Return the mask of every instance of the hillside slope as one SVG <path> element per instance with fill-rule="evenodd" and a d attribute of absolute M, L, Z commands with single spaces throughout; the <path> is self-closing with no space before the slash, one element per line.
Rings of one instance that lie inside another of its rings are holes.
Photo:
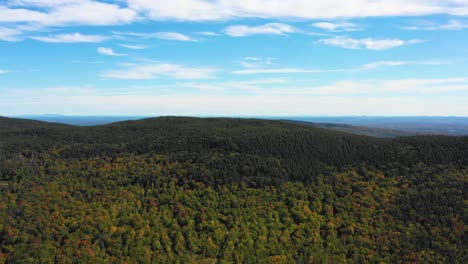
<path fill-rule="evenodd" d="M 409 262 L 464 263 L 468 252 L 464 244 L 467 216 L 464 186 L 468 183 L 468 137 L 423 136 L 389 139 L 355 135 L 309 126 L 279 121 L 240 119 L 162 117 L 91 127 L 60 126 L 35 123 L 18 128 L 18 120 L 3 120 L 16 128 L 0 130 L 0 262 L 17 263 L 38 262 L 139 263 L 403 263 Z"/>
<path fill-rule="evenodd" d="M 328 129 L 354 134 L 383 138 L 405 137 L 423 135 L 424 133 L 417 132 L 411 131 L 395 130 L 391 129 L 375 128 L 362 126 L 356 126 L 343 124 L 327 123 L 317 123 L 302 121 L 288 120 L 284 120 L 286 121 L 298 124 L 306 125 Z M 428 134 L 435 134 L 433 133 L 425 133 Z"/>
<path fill-rule="evenodd" d="M 42 127 L 59 127 L 66 126 L 61 124 L 34 120 L 26 119 L 13 118 L 1 117 L 0 115 L 0 131 L 24 129 L 28 129 Z"/>

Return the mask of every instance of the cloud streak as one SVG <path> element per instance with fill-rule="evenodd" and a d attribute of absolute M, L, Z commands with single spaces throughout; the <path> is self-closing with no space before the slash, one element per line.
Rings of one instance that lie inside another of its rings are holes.
<path fill-rule="evenodd" d="M 114 49 L 102 47 L 98 47 L 97 50 L 98 53 L 103 55 L 112 56 L 124 56 L 124 54 L 115 53 L 113 50 Z"/>
<path fill-rule="evenodd" d="M 128 24 L 145 20 L 168 21 L 222 21 L 246 18 L 277 19 L 346 19 L 370 17 L 383 17 L 420 16 L 441 14 L 456 15 L 468 15 L 468 5 L 467 1 L 455 0 L 436 1 L 428 0 L 355 0 L 351 1 L 331 0 L 325 2 L 317 0 L 270 1 L 262 0 L 240 0 L 236 1 L 214 0 L 174 0 L 170 1 L 156 0 L 129 0 L 115 1 L 93 0 L 11 0 L 0 3 L 0 23 L 26 23 L 51 27 L 73 25 L 106 26 Z M 341 27 L 344 31 L 351 29 L 350 25 L 334 22 L 322 22 L 316 26 L 326 29 L 337 30 Z"/>
<path fill-rule="evenodd" d="M 152 33 L 144 32 L 126 32 L 114 31 L 113 34 L 114 34 L 121 37 L 136 37 L 144 39 L 160 39 L 164 40 L 181 41 L 186 41 L 191 42 L 198 41 L 187 35 L 176 32 L 150 32 Z"/>
<path fill-rule="evenodd" d="M 444 65 L 453 64 L 449 62 L 435 61 L 376 61 L 378 62 L 374 62 L 362 65 L 359 69 L 366 70 L 373 70 L 385 67 L 392 67 L 410 65 Z"/>
<path fill-rule="evenodd" d="M 147 49 L 149 47 L 144 45 L 127 44 L 119 44 L 119 46 L 123 47 L 128 49 L 137 50 Z"/>
<path fill-rule="evenodd" d="M 255 35 L 285 35 L 289 33 L 295 33 L 299 31 L 292 26 L 287 24 L 279 23 L 269 23 L 262 25 L 258 26 L 236 25 L 230 26 L 225 29 L 224 33 L 232 37 L 243 37 Z"/>
<path fill-rule="evenodd" d="M 105 71 L 105 72 L 101 74 L 101 77 L 113 79 L 134 80 L 145 80 L 161 78 L 182 79 L 209 79 L 214 77 L 214 74 L 219 70 L 210 68 L 203 68 L 189 67 L 175 64 L 161 63 L 156 63 L 154 64 L 137 65 L 131 64 L 121 69 Z"/>
<path fill-rule="evenodd" d="M 409 30 L 429 30 L 433 31 L 440 30 L 444 30 L 451 31 L 468 29 L 468 23 L 460 21 L 460 20 L 453 19 L 444 24 L 433 24 L 418 26 L 410 26 L 402 27 L 402 29 Z"/>
<path fill-rule="evenodd" d="M 134 22 L 138 19 L 138 15 L 136 11 L 128 8 L 123 8 L 118 5 L 99 1 L 87 0 L 41 0 L 23 1 L 12 1 L 10 5 L 15 8 L 0 5 L 0 22 L 15 23 L 15 22 L 37 24 L 45 26 L 87 25 L 101 26 L 123 24 Z"/>
<path fill-rule="evenodd" d="M 358 31 L 363 29 L 362 27 L 353 23 L 347 22 L 317 22 L 312 24 L 312 26 L 318 28 L 329 31 L 333 32 L 352 31 Z"/>
<path fill-rule="evenodd" d="M 246 69 L 233 71 L 230 73 L 240 75 L 261 74 L 315 74 L 322 73 L 331 72 L 342 71 L 340 70 L 328 70 L 312 69 L 290 68 L 268 68 L 270 69 L 264 68 L 254 68 L 250 69 Z"/>
<path fill-rule="evenodd" d="M 276 64 L 271 62 L 275 59 L 270 58 L 246 57 L 240 63 L 245 69 L 232 71 L 231 74 L 242 75 L 267 74 L 318 74 L 322 73 L 345 72 L 350 72 L 374 70 L 389 67 L 394 67 L 412 65 L 448 65 L 454 63 L 441 61 L 377 61 L 364 64 L 355 68 L 341 69 L 315 69 L 293 68 L 272 68 L 271 66 Z"/>
<path fill-rule="evenodd" d="M 29 37 L 32 39 L 43 42 L 52 43 L 95 43 L 102 42 L 109 39 L 108 37 L 100 35 L 84 35 L 80 33 L 71 33 L 69 34 L 61 34 L 49 36 L 37 36 Z"/>
<path fill-rule="evenodd" d="M 19 36 L 22 32 L 22 31 L 17 29 L 4 27 L 0 27 L 0 40 L 14 42 L 14 41 L 18 41 L 20 40 L 20 36 Z"/>
<path fill-rule="evenodd" d="M 453 0 L 438 1 L 426 0 L 355 0 L 351 1 L 333 0 L 326 1 L 314 0 L 301 0 L 287 1 L 275 0 L 271 1 L 259 0 L 241 0 L 235 1 L 213 0 L 174 0 L 170 1 L 156 0 L 127 0 L 130 8 L 147 17 L 154 20 L 204 21 L 215 21 L 245 18 L 256 18 L 279 19 L 285 18 L 308 19 L 326 19 L 349 18 L 376 17 L 403 16 L 419 16 L 439 14 L 464 15 L 468 14 L 468 5 L 467 1 Z"/>
<path fill-rule="evenodd" d="M 420 43 L 425 41 L 415 39 L 413 40 L 389 39 L 375 39 L 371 38 L 357 39 L 346 37 L 336 37 L 332 38 L 322 39 L 317 42 L 327 45 L 339 47 L 349 49 L 356 49 L 379 50 L 385 50 L 407 45 L 415 44 Z"/>

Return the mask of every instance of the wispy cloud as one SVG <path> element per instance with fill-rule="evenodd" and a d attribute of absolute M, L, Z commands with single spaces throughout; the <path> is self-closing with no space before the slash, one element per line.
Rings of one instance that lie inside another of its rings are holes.
<path fill-rule="evenodd" d="M 286 18 L 313 19 L 326 19 L 349 18 L 402 16 L 417 16 L 441 14 L 464 15 L 468 14 L 468 2 L 461 0 L 447 0 L 443 1 L 421 0 L 356 0 L 350 1 L 336 0 L 320 1 L 306 0 L 284 1 L 246 0 L 231 1 L 213 0 L 178 0 L 164 1 L 142 0 L 127 0 L 129 7 L 141 14 L 145 14 L 148 18 L 156 20 L 201 21 L 226 20 L 230 19 L 249 18 L 277 19 Z"/>
<path fill-rule="evenodd" d="M 335 46 L 348 49 L 358 49 L 379 50 L 383 50 L 390 49 L 402 46 L 420 43 L 425 41 L 416 39 L 412 40 L 390 39 L 377 39 L 369 38 L 359 39 L 355 39 L 347 37 L 336 37 L 332 38 L 322 39 L 317 42 L 332 46 Z"/>
<path fill-rule="evenodd" d="M 313 74 L 331 72 L 335 72 L 340 70 L 330 70 L 312 69 L 290 68 L 253 68 L 251 69 L 246 69 L 233 71 L 230 73 L 235 74 L 243 75 L 256 74 Z"/>
<path fill-rule="evenodd" d="M 112 48 L 100 47 L 98 47 L 97 50 L 98 53 L 103 55 L 114 56 L 124 56 L 124 54 L 115 53 Z"/>
<path fill-rule="evenodd" d="M 225 29 L 224 32 L 226 34 L 233 37 L 243 37 L 262 34 L 267 35 L 285 35 L 288 33 L 294 33 L 299 31 L 292 26 L 287 24 L 279 23 L 269 23 L 262 25 L 258 26 L 236 25 L 230 26 Z"/>
<path fill-rule="evenodd" d="M 37 24 L 46 26 L 83 25 L 112 25 L 129 23 L 138 19 L 138 14 L 135 10 L 128 8 L 124 8 L 117 4 L 101 2 L 102 1 L 86 0 L 79 1 L 77 0 L 14 0 L 9 2 L 9 7 L 5 6 L 0 6 L 0 22 L 16 23 L 14 22 Z"/>
<path fill-rule="evenodd" d="M 358 31 L 363 29 L 363 27 L 353 23 L 347 22 L 317 22 L 312 24 L 312 26 L 325 30 L 334 32 L 351 31 Z"/>
<path fill-rule="evenodd" d="M 139 65 L 131 64 L 127 65 L 120 69 L 107 71 L 101 74 L 102 77 L 107 78 L 116 79 L 137 80 L 141 80 L 154 79 L 164 77 L 176 79 L 209 79 L 214 77 L 214 74 L 219 70 L 211 68 L 203 68 L 189 67 L 175 64 L 161 63 L 156 63 L 152 64 Z"/>
<path fill-rule="evenodd" d="M 203 32 L 195 32 L 195 34 L 206 36 L 220 36 L 220 34 L 215 32 L 205 31 Z"/>
<path fill-rule="evenodd" d="M 12 28 L 0 27 L 0 40 L 7 41 L 19 41 L 20 39 L 19 35 L 23 32 L 22 31 L 17 29 Z"/>
<path fill-rule="evenodd" d="M 7 71 L 0 69 L 0 76 L 2 74 L 6 74 L 7 72 Z"/>
<path fill-rule="evenodd" d="M 127 44 L 119 44 L 119 46 L 129 49 L 138 50 L 140 50 L 148 48 L 148 46 L 144 45 Z"/>
<path fill-rule="evenodd" d="M 312 69 L 297 68 L 295 67 L 278 67 L 277 62 L 275 64 L 276 58 L 250 57 L 244 57 L 239 63 L 244 69 L 232 71 L 231 74 L 242 75 L 265 74 L 315 74 L 320 73 L 342 71 L 340 70 L 334 70 Z"/>
<path fill-rule="evenodd" d="M 410 95 L 433 94 L 443 94 L 455 92 L 468 92 L 468 79 L 464 78 L 447 78 L 443 79 L 406 79 L 384 80 L 367 80 L 361 81 L 350 80 L 338 81 L 329 85 L 305 87 L 292 87 L 274 90 L 269 91 L 269 94 L 296 95 L 301 95 L 305 96 L 310 95 L 338 95 L 342 96 L 359 95 L 378 96 L 384 94 L 388 95 L 392 94 L 400 96 Z"/>
<path fill-rule="evenodd" d="M 353 68 L 341 69 L 311 69 L 292 67 L 278 67 L 274 68 L 275 63 L 272 62 L 274 58 L 246 57 L 239 64 L 246 69 L 237 70 L 230 72 L 233 74 L 243 75 L 266 74 L 314 74 L 338 72 L 350 72 L 374 70 L 387 67 L 394 67 L 412 65 L 444 65 L 453 64 L 452 62 L 442 61 L 377 61 L 364 64 Z"/>
<path fill-rule="evenodd" d="M 259 68 L 266 67 L 276 64 L 273 62 L 277 59 L 275 58 L 271 58 L 253 57 L 245 57 L 239 62 L 241 66 L 251 69 L 254 68 Z"/>
<path fill-rule="evenodd" d="M 144 0 L 106 1 L 88 0 L 11 0 L 0 5 L 0 23 L 26 23 L 53 27 L 57 26 L 78 25 L 91 25 L 104 26 L 124 24 L 128 24 L 138 21 L 150 19 L 159 21 L 163 20 L 176 21 L 219 21 L 243 18 L 281 19 L 288 18 L 311 19 L 326 19 L 349 18 L 402 16 L 419 16 L 439 14 L 468 15 L 468 2 L 460 0 L 449 0 L 436 2 L 429 0 L 396 0 L 392 1 L 378 0 L 356 0 L 352 1 L 330 0 L 326 2 L 306 0 L 284 1 L 244 0 L 237 1 L 185 0 L 160 1 Z"/>
<path fill-rule="evenodd" d="M 181 41 L 197 41 L 191 37 L 187 35 L 176 32 L 150 32 L 152 33 L 144 32 L 125 32 L 115 31 L 112 33 L 118 36 L 124 36 L 137 37 L 145 39 L 151 39 L 153 38 L 166 40 Z"/>
<path fill-rule="evenodd" d="M 409 26 L 401 27 L 402 29 L 409 30 L 459 30 L 468 29 L 468 22 L 463 22 L 459 20 L 453 19 L 444 24 L 438 24 L 430 23 L 425 25 L 413 26 Z"/>
<path fill-rule="evenodd" d="M 80 33 L 72 33 L 68 34 L 61 34 L 49 36 L 34 36 L 29 38 L 36 40 L 43 42 L 54 43 L 95 43 L 102 42 L 109 39 L 108 37 L 100 35 L 84 35 Z"/>
<path fill-rule="evenodd" d="M 6 23 L 7 26 L 5 27 L 0 26 L 0 41 L 5 41 L 14 42 L 21 41 L 27 38 L 28 34 L 32 32 L 37 33 L 47 31 L 49 30 L 47 28 L 40 25 L 32 25 L 19 23 L 19 24 Z M 2 24 L 0 21 L 0 25 Z"/>
<path fill-rule="evenodd" d="M 372 70 L 384 67 L 392 67 L 408 65 L 445 65 L 452 64 L 451 62 L 435 61 L 378 61 L 376 62 L 368 63 L 361 66 L 359 69 L 368 70 Z"/>
<path fill-rule="evenodd" d="M 197 41 L 189 36 L 175 32 L 156 32 L 158 33 L 154 33 L 154 37 L 157 38 L 165 40 L 186 41 Z"/>

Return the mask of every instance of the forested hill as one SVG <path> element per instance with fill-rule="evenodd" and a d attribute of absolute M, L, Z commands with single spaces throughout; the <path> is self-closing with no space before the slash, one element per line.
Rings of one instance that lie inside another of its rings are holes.
<path fill-rule="evenodd" d="M 423 136 L 388 139 L 356 135 L 289 122 L 249 119 L 161 117 L 98 126 L 80 127 L 14 119 L 0 118 L 0 262 L 77 262 L 147 263 L 174 262 L 315 263 L 377 263 L 430 262 L 463 263 L 467 252 L 464 242 L 467 221 L 466 192 L 468 157 L 468 137 Z"/>
<path fill-rule="evenodd" d="M 81 127 L 60 125 L 31 121 L 31 128 L 22 123 L 22 128 L 2 132 L 0 141 L 4 153 L 8 154 L 41 152 L 53 149 L 62 159 L 99 156 L 118 157 L 123 154 L 162 154 L 184 152 L 186 156 L 192 153 L 239 153 L 267 158 L 282 159 L 289 179 L 310 179 L 315 175 L 339 169 L 344 169 L 362 164 L 376 167 L 380 169 L 399 169 L 400 165 L 406 168 L 421 162 L 433 165 L 445 165 L 449 164 L 464 165 L 468 164 L 468 137 L 425 136 L 390 139 L 380 139 L 360 136 L 319 128 L 279 121 L 248 119 L 235 119 L 172 117 L 162 117 L 131 121 L 126 121 L 103 126 Z M 20 122 L 13 118 L 14 127 Z M 195 158 L 203 157 L 196 154 Z"/>
<path fill-rule="evenodd" d="M 300 124 L 317 127 L 333 130 L 340 131 L 353 134 L 371 136 L 373 137 L 386 138 L 403 137 L 423 135 L 436 135 L 436 133 L 423 133 L 412 131 L 407 131 L 390 129 L 376 128 L 361 126 L 357 126 L 344 124 L 328 123 L 316 123 L 303 121 L 289 120 L 284 120 L 293 123 Z"/>
<path fill-rule="evenodd" d="M 64 125 L 56 123 L 52 123 L 41 121 L 25 119 L 13 118 L 1 117 L 0 115 L 0 131 L 24 129 L 28 129 L 42 127 L 62 127 L 66 125 Z"/>

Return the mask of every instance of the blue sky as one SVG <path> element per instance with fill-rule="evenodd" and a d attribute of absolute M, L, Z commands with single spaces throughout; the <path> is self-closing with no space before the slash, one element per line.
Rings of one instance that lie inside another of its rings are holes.
<path fill-rule="evenodd" d="M 390 1 L 376 0 L 328 1 L 302 0 L 238 0 L 174 0 L 170 1 L 148 0 L 0 0 L 0 115 L 47 114 L 86 115 L 200 115 L 234 116 L 239 115 L 445 115 L 468 116 L 468 0 L 400 0 Z"/>

